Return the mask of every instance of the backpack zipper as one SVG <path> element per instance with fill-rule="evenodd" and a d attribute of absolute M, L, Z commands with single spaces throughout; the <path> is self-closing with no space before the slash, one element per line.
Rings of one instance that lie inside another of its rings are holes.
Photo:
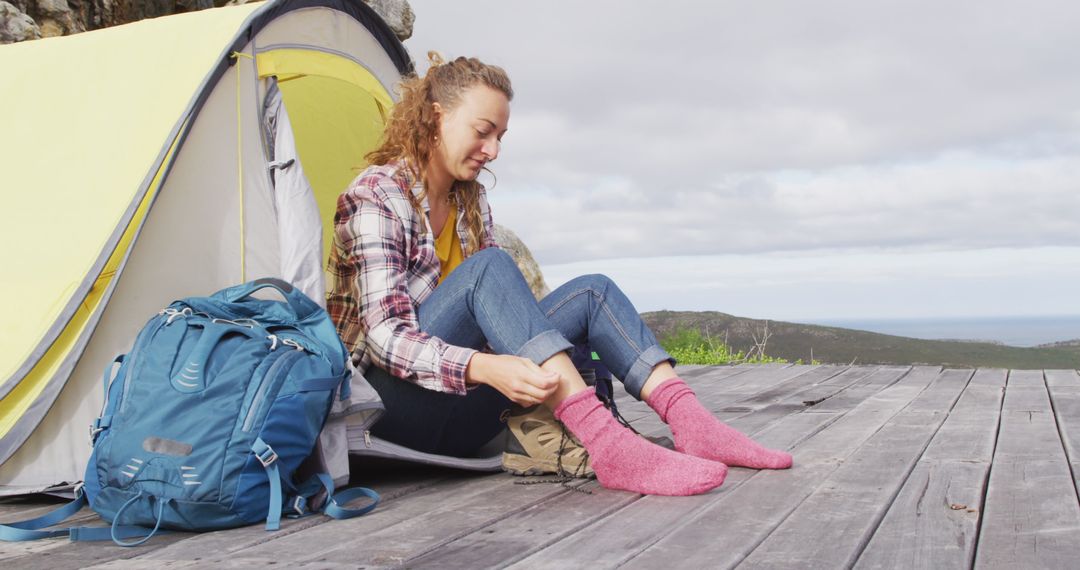
<path fill-rule="evenodd" d="M 249 432 L 253 426 L 258 410 L 262 405 L 272 384 L 274 384 L 273 379 L 279 374 L 281 369 L 286 361 L 294 361 L 304 352 L 295 350 L 287 353 L 277 359 L 271 366 L 262 379 L 245 417 L 242 427 L 242 432 Z"/>
<path fill-rule="evenodd" d="M 114 409 L 114 414 L 119 414 L 124 411 L 131 383 L 137 369 L 141 362 L 138 356 L 143 346 L 159 331 L 182 312 L 167 307 L 158 313 L 162 316 L 168 316 L 164 319 L 159 319 L 155 326 L 148 330 L 141 331 L 136 340 L 129 354 L 133 356 L 125 371 L 122 389 L 119 396 L 119 400 Z M 105 408 L 109 404 L 106 399 Z"/>

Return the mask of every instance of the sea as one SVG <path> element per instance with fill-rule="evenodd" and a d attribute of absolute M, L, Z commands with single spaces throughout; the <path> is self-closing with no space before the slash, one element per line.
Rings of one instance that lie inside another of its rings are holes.
<path fill-rule="evenodd" d="M 907 337 L 934 340 L 957 340 L 994 341 L 1008 346 L 1029 347 L 1056 342 L 1080 339 L 1080 315 L 1073 316 L 993 317 L 900 319 L 858 319 L 816 320 L 812 323 L 861 330 Z"/>

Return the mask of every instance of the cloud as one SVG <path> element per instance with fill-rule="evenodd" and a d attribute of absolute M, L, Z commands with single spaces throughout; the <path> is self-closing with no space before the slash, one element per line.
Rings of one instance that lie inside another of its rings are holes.
<path fill-rule="evenodd" d="M 580 274 L 600 272 L 610 275 L 627 293 L 640 311 L 661 310 L 716 310 L 742 316 L 813 323 L 827 319 L 966 317 L 981 315 L 1047 316 L 1080 315 L 1080 300 L 1072 292 L 1072 284 L 1080 279 L 1080 248 L 1042 247 L 1038 248 L 995 248 L 973 251 L 896 252 L 886 256 L 873 253 L 803 253 L 672 257 L 647 260 L 628 258 L 549 265 L 545 267 L 546 279 L 553 288 Z"/>
<path fill-rule="evenodd" d="M 517 92 L 502 157 L 493 165 L 499 182 L 490 195 L 497 221 L 516 230 L 544 264 L 606 258 L 782 252 L 967 250 L 1078 244 L 1080 197 L 1080 76 L 1073 72 L 1080 47 L 1080 4 L 1068 1 L 867 3 L 863 2 L 698 3 L 558 2 L 525 5 L 500 2 L 413 2 L 418 26 L 409 47 L 415 55 L 436 47 L 451 55 L 475 55 L 508 68 Z"/>
<path fill-rule="evenodd" d="M 1070 158 L 999 161 L 958 154 L 931 161 L 889 166 L 856 166 L 817 171 L 778 171 L 716 176 L 713 180 L 679 180 L 677 175 L 668 187 L 645 187 L 638 181 L 624 176 L 598 180 L 590 187 L 578 186 L 572 175 L 552 188 L 538 186 L 525 192 L 499 185 L 490 193 L 496 218 L 522 235 L 542 264 L 632 255 L 640 257 L 820 250 L 961 249 L 1020 246 L 1080 245 L 1080 162 Z"/>

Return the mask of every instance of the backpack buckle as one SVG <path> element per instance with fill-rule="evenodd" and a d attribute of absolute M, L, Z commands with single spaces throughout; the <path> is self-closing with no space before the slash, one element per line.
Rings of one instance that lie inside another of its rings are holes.
<path fill-rule="evenodd" d="M 109 420 L 103 421 L 106 417 L 102 416 L 95 419 L 89 426 L 89 442 L 91 447 L 95 446 L 97 436 L 111 424 L 111 416 L 108 416 Z"/>
<path fill-rule="evenodd" d="M 274 450 L 270 447 L 266 445 L 266 449 L 260 452 L 256 453 L 256 457 L 260 462 L 264 468 L 268 467 L 278 459 L 278 456 Z"/>
<path fill-rule="evenodd" d="M 295 516 L 300 517 L 304 516 L 307 512 L 307 502 L 304 496 L 296 496 L 292 502 L 291 508 L 295 512 Z"/>
<path fill-rule="evenodd" d="M 306 351 L 305 347 L 296 341 L 292 339 L 286 338 L 282 338 L 282 344 L 292 347 L 298 351 Z"/>

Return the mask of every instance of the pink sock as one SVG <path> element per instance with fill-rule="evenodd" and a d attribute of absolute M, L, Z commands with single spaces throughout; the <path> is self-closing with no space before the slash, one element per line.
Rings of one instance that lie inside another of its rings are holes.
<path fill-rule="evenodd" d="M 601 485 L 606 488 L 625 490 L 645 494 L 681 496 L 699 494 L 721 485 L 726 475 L 727 467 L 721 463 L 681 454 L 651 443 L 617 422 L 610 411 L 597 399 L 593 387 L 565 399 L 554 411 L 554 415 L 580 440 L 589 453 L 591 464 Z"/>
<path fill-rule="evenodd" d="M 763 469 L 786 469 L 792 465 L 792 456 L 786 452 L 768 449 L 758 444 L 745 435 L 721 422 L 702 406 L 690 388 L 681 378 L 675 377 L 665 381 L 653 390 L 647 402 L 672 429 L 676 450 L 695 456 L 725 463 L 729 465 Z"/>

